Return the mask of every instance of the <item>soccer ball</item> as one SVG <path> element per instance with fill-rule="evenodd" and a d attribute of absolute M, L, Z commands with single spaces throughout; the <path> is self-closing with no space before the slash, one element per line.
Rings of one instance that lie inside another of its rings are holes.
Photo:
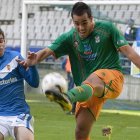
<path fill-rule="evenodd" d="M 67 92 L 68 88 L 68 86 L 67 82 L 63 76 L 59 73 L 55 72 L 51 72 L 53 73 L 50 73 L 44 76 L 42 80 L 42 84 L 41 85 L 43 93 L 44 93 L 48 90 L 52 90 L 51 89 L 55 90 L 59 90 L 59 91 L 64 93 Z"/>

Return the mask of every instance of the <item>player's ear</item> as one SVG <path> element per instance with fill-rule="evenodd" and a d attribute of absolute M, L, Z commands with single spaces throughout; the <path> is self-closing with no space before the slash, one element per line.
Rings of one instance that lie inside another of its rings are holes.
<path fill-rule="evenodd" d="M 90 17 L 91 21 L 95 20 L 94 19 L 93 16 Z"/>

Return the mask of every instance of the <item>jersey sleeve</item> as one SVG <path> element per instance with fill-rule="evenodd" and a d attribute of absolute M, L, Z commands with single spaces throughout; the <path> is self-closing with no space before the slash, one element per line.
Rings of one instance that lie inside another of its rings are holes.
<path fill-rule="evenodd" d="M 39 76 L 36 66 L 30 66 L 28 70 L 27 70 L 22 66 L 20 65 L 18 66 L 19 72 L 25 80 L 30 86 L 35 87 L 35 88 L 39 86 Z M 23 59 L 21 55 L 20 54 L 19 59 Z"/>
<path fill-rule="evenodd" d="M 111 33 L 112 39 L 114 44 L 117 49 L 123 46 L 128 45 L 128 43 L 125 38 L 121 31 L 118 29 L 117 28 L 112 22 L 110 28 L 111 26 Z"/>
<path fill-rule="evenodd" d="M 71 40 L 69 36 L 69 33 L 65 33 L 63 34 L 56 39 L 49 47 L 54 53 L 56 58 L 63 56 L 68 54 L 69 50 L 69 45 Z"/>

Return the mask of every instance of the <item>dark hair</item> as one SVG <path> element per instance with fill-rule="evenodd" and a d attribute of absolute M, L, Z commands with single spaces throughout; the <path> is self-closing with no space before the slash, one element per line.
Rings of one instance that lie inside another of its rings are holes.
<path fill-rule="evenodd" d="M 75 3 L 72 9 L 71 16 L 73 19 L 73 15 L 77 15 L 80 16 L 84 14 L 85 13 L 87 13 L 89 18 L 90 17 L 92 16 L 91 8 L 85 3 L 83 2 L 78 2 L 76 3 Z"/>
<path fill-rule="evenodd" d="M 5 36 L 3 31 L 0 27 L 0 33 L 3 37 L 5 40 Z"/>

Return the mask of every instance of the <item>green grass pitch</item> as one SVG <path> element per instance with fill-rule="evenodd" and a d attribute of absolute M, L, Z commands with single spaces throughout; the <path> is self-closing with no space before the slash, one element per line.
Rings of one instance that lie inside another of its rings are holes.
<path fill-rule="evenodd" d="M 66 113 L 62 111 L 60 107 L 56 104 L 52 102 L 49 102 L 43 94 L 27 94 L 27 100 L 30 106 L 32 115 L 34 116 L 35 120 L 35 125 L 34 123 L 35 131 L 35 140 L 75 140 L 74 136 L 75 126 L 75 119 L 73 115 L 66 115 Z M 140 111 L 135 112 L 133 111 L 113 111 L 103 110 L 97 122 L 94 124 L 91 135 L 91 140 L 135 140 L 139 138 L 140 138 Z M 111 126 L 112 128 L 112 133 L 110 138 L 102 135 L 102 128 L 107 126 Z"/>

